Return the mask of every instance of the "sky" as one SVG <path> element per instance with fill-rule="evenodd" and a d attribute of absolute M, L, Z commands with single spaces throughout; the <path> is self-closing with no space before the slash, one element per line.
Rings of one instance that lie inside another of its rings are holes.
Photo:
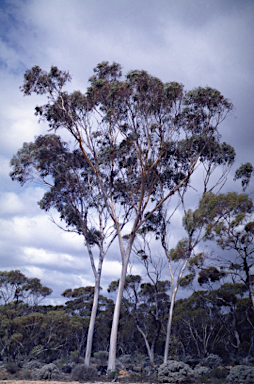
<path fill-rule="evenodd" d="M 254 84 L 254 4 L 253 0 L 90 0 L 0 0 L 0 191 L 0 271 L 17 269 L 29 277 L 38 277 L 42 284 L 54 289 L 48 303 L 62 303 L 61 294 L 67 288 L 93 285 L 93 276 L 82 237 L 62 231 L 50 221 L 49 215 L 40 209 L 37 203 L 45 192 L 40 185 L 27 184 L 23 187 L 10 179 L 10 159 L 22 147 L 23 143 L 33 141 L 34 137 L 47 132 L 47 125 L 43 123 L 38 124 L 34 111 L 35 106 L 46 102 L 42 96 L 24 97 L 18 88 L 22 85 L 24 72 L 36 65 L 47 71 L 53 65 L 70 72 L 73 82 L 67 87 L 70 91 L 78 89 L 85 92 L 94 67 L 102 61 L 115 62 L 122 64 L 124 74 L 135 69 L 142 69 L 166 82 L 175 81 L 184 84 L 186 90 L 201 86 L 209 86 L 217 89 L 234 104 L 234 110 L 221 127 L 222 139 L 233 146 L 237 152 L 236 162 L 228 178 L 226 190 L 240 191 L 240 185 L 232 181 L 234 173 L 241 163 L 251 161 L 254 165 L 253 136 Z M 119 278 L 120 260 L 115 243 L 103 266 L 102 280 L 103 294 L 111 281 Z M 172 247 L 180 238 L 181 216 L 176 214 L 172 222 Z M 133 261 L 132 274 L 141 272 L 138 263 Z M 253 182 L 248 191 L 252 197 Z"/>

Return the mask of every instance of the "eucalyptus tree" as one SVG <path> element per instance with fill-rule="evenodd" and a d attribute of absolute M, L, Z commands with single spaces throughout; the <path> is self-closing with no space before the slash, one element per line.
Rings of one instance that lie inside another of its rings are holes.
<path fill-rule="evenodd" d="M 103 62 L 94 69 L 94 74 L 90 79 L 90 85 L 85 94 L 78 91 L 69 94 L 62 89 L 70 79 L 69 73 L 60 71 L 54 66 L 48 73 L 37 66 L 26 72 L 22 90 L 26 96 L 35 93 L 48 96 L 48 101 L 45 105 L 36 107 L 36 113 L 48 122 L 49 128 L 55 131 L 65 129 L 70 133 L 90 167 L 91 173 L 96 180 L 103 201 L 117 232 L 122 263 L 122 267 L 111 332 L 108 366 L 108 370 L 115 370 L 117 336 L 120 308 L 130 254 L 137 231 L 148 218 L 166 201 L 178 191 L 190 186 L 192 175 L 202 160 L 210 155 L 210 147 L 216 145 L 225 155 L 230 150 L 227 145 L 219 144 L 218 126 L 232 109 L 232 104 L 217 91 L 209 87 L 196 89 L 186 94 L 183 85 L 176 82 L 165 83 L 141 70 L 130 71 L 123 79 L 120 64 Z M 124 225 L 128 222 L 129 226 Z"/>
<path fill-rule="evenodd" d="M 215 261 L 223 268 L 222 273 L 237 277 L 242 282 L 246 285 L 252 304 L 254 310 L 254 276 L 252 271 L 254 264 L 254 225 L 253 216 L 254 208 L 252 200 L 248 195 L 243 193 L 239 194 L 232 192 L 230 193 L 216 195 L 210 192 L 204 196 L 200 202 L 197 212 L 203 216 L 206 229 L 206 240 L 215 240 L 221 249 L 226 251 L 230 251 L 230 254 L 223 254 L 218 256 Z"/>
<path fill-rule="evenodd" d="M 101 197 L 97 181 L 82 153 L 77 149 L 71 151 L 66 143 L 61 141 L 60 137 L 52 134 L 37 137 L 34 143 L 24 143 L 23 148 L 12 158 L 11 163 L 13 170 L 10 174 L 13 180 L 19 181 L 22 185 L 29 181 L 35 181 L 41 183 L 47 190 L 42 198 L 38 203 L 41 209 L 48 211 L 54 207 L 60 215 L 60 219 L 64 221 L 67 227 L 62 229 L 82 235 L 84 238 L 95 280 L 95 286 L 86 346 L 85 360 L 85 364 L 89 366 L 91 354 L 95 321 L 98 305 L 101 277 L 103 262 L 106 253 L 116 236 L 116 231 L 109 222 L 109 215 L 106 209 L 104 201 Z M 99 250 L 98 264 L 96 268 L 93 246 Z M 56 223 L 53 217 L 52 215 L 52 220 Z"/>
<path fill-rule="evenodd" d="M 44 298 L 48 296 L 52 293 L 52 289 L 42 285 L 38 278 L 30 278 L 26 277 L 23 273 L 18 270 L 12 270 L 10 271 L 0 271 L 0 304 L 4 304 L 4 305 L 12 303 L 16 306 L 21 303 L 24 304 L 28 304 L 31 312 Z"/>

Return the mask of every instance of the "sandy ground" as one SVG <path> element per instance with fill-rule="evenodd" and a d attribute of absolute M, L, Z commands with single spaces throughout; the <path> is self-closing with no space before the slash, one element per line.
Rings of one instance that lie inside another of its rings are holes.
<path fill-rule="evenodd" d="M 75 384 L 80 383 L 77 381 L 68 381 L 70 382 L 60 381 L 42 380 L 37 381 L 35 380 L 0 380 L 0 383 L 11 384 L 41 384 L 45 383 L 52 384 Z M 93 381 L 95 382 L 84 383 L 87 384 L 95 383 L 98 384 L 105 384 L 107 383 L 103 382 Z M 117 383 L 117 382 L 114 384 L 124 384 L 122 383 Z M 144 384 L 143 382 L 142 384 Z"/>
<path fill-rule="evenodd" d="M 80 384 L 80 382 L 76 381 L 61 381 L 41 380 L 0 380 L 0 384 L 43 384 Z M 81 383 L 84 384 L 95 384 L 93 383 L 100 384 L 111 384 L 111 382 L 106 382 L 92 381 L 94 382 Z M 123 384 L 123 382 L 115 382 L 112 384 Z M 152 384 L 152 383 L 148 383 L 140 382 L 138 384 Z M 138 383 L 126 383 L 129 384 L 136 384 Z M 153 383 L 153 384 L 157 384 L 155 383 Z"/>
<path fill-rule="evenodd" d="M 70 382 L 60 381 L 42 380 L 38 381 L 34 380 L 0 380 L 0 383 L 5 384 L 41 384 L 45 383 L 50 384 L 81 384 L 77 381 L 68 381 Z M 83 384 L 95 384 L 93 383 L 100 384 L 108 384 L 105 382 L 93 381 L 95 382 L 88 382 Z M 121 382 L 114 382 L 114 384 L 124 384 Z M 144 384 L 152 384 L 150 383 L 141 383 Z M 109 383 L 111 383 L 110 381 Z M 129 382 L 128 384 L 130 384 Z M 134 382 L 133 384 L 135 384 Z M 140 382 L 139 384 L 141 384 Z"/>
<path fill-rule="evenodd" d="M 40 384 L 44 383 L 57 384 L 76 384 L 79 382 L 75 381 L 68 382 L 60 381 L 42 380 L 38 381 L 34 380 L 0 380 L 0 383 L 13 384 Z M 104 383 L 96 382 L 96 384 L 106 384 Z"/>

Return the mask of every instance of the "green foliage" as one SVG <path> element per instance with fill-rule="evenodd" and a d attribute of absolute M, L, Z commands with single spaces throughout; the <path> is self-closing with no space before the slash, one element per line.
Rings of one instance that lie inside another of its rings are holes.
<path fill-rule="evenodd" d="M 231 250 L 231 258 L 223 257 L 219 258 L 220 265 L 223 267 L 220 272 L 214 267 L 210 267 L 200 272 L 200 284 L 206 283 L 210 280 L 213 281 L 225 275 L 233 275 L 245 283 L 249 293 L 254 309 L 253 279 L 251 270 L 254 262 L 254 252 L 253 243 L 254 239 L 253 220 L 254 207 L 251 199 L 248 195 L 244 194 L 231 193 L 215 195 L 212 193 L 206 193 L 200 201 L 199 207 L 195 212 L 203 221 L 206 227 L 206 240 L 215 240 L 222 250 Z"/>
<path fill-rule="evenodd" d="M 186 275 L 180 279 L 179 285 L 182 287 L 186 287 L 190 285 L 193 281 L 195 277 L 195 274 L 190 274 Z"/>
<path fill-rule="evenodd" d="M 245 194 L 238 194 L 234 192 L 226 194 L 215 195 L 211 192 L 204 195 L 201 200 L 198 208 L 194 214 L 198 216 L 207 226 L 207 238 L 214 238 L 214 232 L 218 235 L 223 233 L 223 231 L 226 231 L 226 221 L 224 220 L 229 220 L 229 225 L 233 228 L 238 226 L 242 224 L 246 217 L 253 212 L 253 203 L 251 199 Z"/>
<path fill-rule="evenodd" d="M 251 177 L 254 172 L 254 171 L 253 167 L 251 163 L 248 162 L 243 164 L 236 170 L 234 180 L 241 179 L 241 183 L 244 191 L 246 190 L 249 184 L 250 180 Z"/>
<path fill-rule="evenodd" d="M 0 302 L 7 304 L 12 302 L 16 302 L 16 308 L 19 303 L 27 303 L 33 306 L 37 306 L 39 302 L 52 293 L 52 291 L 50 288 L 43 286 L 38 278 L 28 278 L 18 270 L 6 272 L 8 271 L 0 271 Z"/>
<path fill-rule="evenodd" d="M 220 271 L 215 267 L 208 267 L 206 268 L 201 270 L 199 273 L 198 281 L 200 285 L 202 285 L 210 282 L 214 282 L 218 281 L 225 276 L 225 272 L 223 271 L 224 270 Z"/>
<path fill-rule="evenodd" d="M 170 250 L 170 259 L 173 261 L 179 261 L 179 260 L 188 258 L 190 253 L 188 240 L 186 239 L 182 239 L 184 240 L 179 241 L 176 248 Z"/>
<path fill-rule="evenodd" d="M 180 359 L 184 350 L 186 355 L 199 356 L 206 366 L 208 360 L 203 358 L 205 354 L 209 354 L 210 363 L 214 353 L 219 353 L 221 357 L 230 359 L 234 356 L 241 358 L 253 353 L 253 331 L 251 325 L 254 321 L 254 315 L 250 298 L 246 296 L 247 288 L 245 283 L 231 283 L 227 282 L 216 289 L 196 292 L 188 298 L 176 301 L 174 312 L 172 333 L 171 352 Z M 27 306 L 16 307 L 10 303 L 0 306 L 0 333 L 1 359 L 18 362 L 25 360 L 39 359 L 48 363 L 60 358 L 73 360 L 78 363 L 82 361 L 80 357 L 84 350 L 88 324 L 87 319 L 70 312 L 67 303 L 63 308 L 37 305 L 35 313 L 34 308 Z M 169 297 L 166 291 L 170 289 L 169 281 L 159 281 L 155 284 L 141 281 L 140 276 L 128 276 L 120 319 L 118 340 L 119 350 L 129 354 L 129 358 L 133 363 L 134 352 L 143 354 L 147 352 L 143 337 L 137 328 L 137 324 L 145 334 L 150 345 L 155 341 L 155 353 L 163 353 L 164 338 L 161 332 L 166 323 L 169 304 Z M 93 348 L 94 356 L 103 364 L 107 361 L 107 350 L 114 303 L 107 299 L 107 301 L 101 301 L 96 322 Z M 66 290 L 64 295 L 70 299 L 74 291 L 76 297 L 80 293 L 88 292 L 94 293 L 90 286 L 86 289 Z M 235 336 L 238 332 L 239 338 L 239 344 L 237 347 Z M 217 376 L 218 382 L 224 380 Z M 207 376 L 207 381 L 213 378 Z"/>
<path fill-rule="evenodd" d="M 232 164 L 235 154 L 233 148 L 225 143 L 219 144 L 217 127 L 232 109 L 232 104 L 216 90 L 209 87 L 204 88 L 200 87 L 186 93 L 182 84 L 175 82 L 165 83 L 142 70 L 131 70 L 123 80 L 121 66 L 116 63 L 101 62 L 94 70 L 94 75 L 89 79 L 90 85 L 85 95 L 78 91 L 69 94 L 61 89 L 70 79 L 70 75 L 53 66 L 48 73 L 37 66 L 26 72 L 24 78 L 24 84 L 21 88 L 25 95 L 33 93 L 48 95 L 48 103 L 36 108 L 36 113 L 47 121 L 51 129 L 65 128 L 70 132 L 79 145 L 83 155 L 83 163 L 90 168 L 90 175 L 96 177 L 101 189 L 103 181 L 103 194 L 107 191 L 115 201 L 125 205 L 132 196 L 132 203 L 137 204 L 138 199 L 134 197 L 144 190 L 141 186 L 145 182 L 145 196 L 158 197 L 162 182 L 168 190 L 172 190 L 182 181 L 188 181 L 195 156 L 199 157 L 202 163 Z M 29 155 L 31 145 L 27 145 L 12 161 L 14 169 L 11 176 L 22 183 L 32 175 Z M 87 121 L 92 121 L 95 115 L 99 125 L 91 129 Z M 52 137 L 56 149 L 65 151 L 64 145 L 60 148 L 56 138 Z M 184 132 L 185 139 L 179 140 L 180 132 Z M 39 151 L 36 155 L 47 157 L 48 155 Z M 43 176 L 47 175 L 47 165 L 44 170 Z M 20 167 L 20 159 L 23 164 L 23 171 Z M 117 144 L 114 139 L 116 133 L 118 139 Z M 84 138 L 89 136 L 89 142 Z M 144 217 L 148 213 L 144 211 Z"/>

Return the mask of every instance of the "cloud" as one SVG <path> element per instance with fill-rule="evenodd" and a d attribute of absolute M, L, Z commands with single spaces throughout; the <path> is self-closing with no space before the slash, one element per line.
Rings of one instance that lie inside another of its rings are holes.
<path fill-rule="evenodd" d="M 38 207 L 37 202 L 45 191 L 41 186 L 31 184 L 22 188 L 9 178 L 9 160 L 25 142 L 33 141 L 36 135 L 44 134 L 48 128 L 46 123 L 38 124 L 34 112 L 34 107 L 47 102 L 43 96 L 24 97 L 19 89 L 25 71 L 35 65 L 47 70 L 54 64 L 65 70 L 69 70 L 74 80 L 68 85 L 67 90 L 81 89 L 84 93 L 94 67 L 103 60 L 119 62 L 123 67 L 123 74 L 133 69 L 143 69 L 165 81 L 178 81 L 183 83 L 188 90 L 198 86 L 210 86 L 218 89 L 235 104 L 235 110 L 232 116 L 222 124 L 223 139 L 234 146 L 237 151 L 237 163 L 233 170 L 244 161 L 253 161 L 253 62 L 253 31 L 254 1 L 218 0 L 210 1 L 190 0 L 143 0 L 132 2 L 125 0 L 97 1 L 65 0 L 7 0 L 0 3 L 0 61 L 1 97 L 0 142 L 1 161 L 0 174 L 1 179 L 0 200 L 0 249 L 1 267 L 7 269 L 20 269 L 30 277 L 40 277 L 43 283 L 54 289 L 51 302 L 62 302 L 61 294 L 64 289 L 93 284 L 93 277 L 82 237 L 62 231 L 50 221 L 50 217 Z M 102 278 L 103 288 L 107 287 L 110 281 L 119 277 L 120 259 L 118 244 L 115 240 L 105 259 Z M 173 248 L 184 235 L 182 228 L 182 212 L 177 211 L 171 221 L 172 229 L 170 239 Z M 197 204 L 199 197 L 194 190 L 187 203 L 193 208 Z M 137 261 L 133 261 L 133 271 L 144 273 Z M 226 189 L 240 189 L 229 179 Z M 195 183 L 199 183 L 200 174 L 195 178 Z M 68 135 L 59 131 L 67 141 Z M 54 213 L 55 220 L 61 224 L 57 217 Z M 171 207 L 176 203 L 173 199 Z"/>

